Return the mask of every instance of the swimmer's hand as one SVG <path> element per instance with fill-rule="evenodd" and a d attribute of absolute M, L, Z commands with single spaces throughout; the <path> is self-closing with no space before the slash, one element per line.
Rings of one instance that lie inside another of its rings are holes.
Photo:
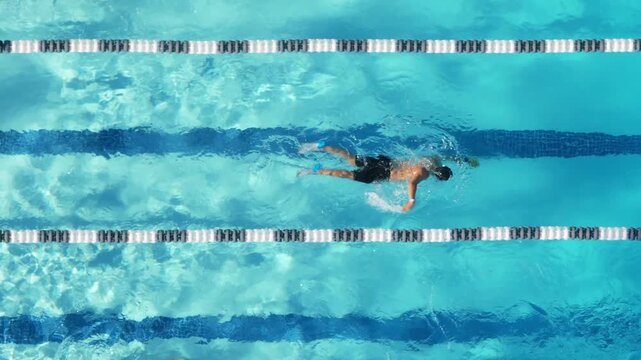
<path fill-rule="evenodd" d="M 410 201 L 404 205 L 401 210 L 404 212 L 406 212 L 412 209 L 414 205 L 415 202 L 414 201 Z"/>
<path fill-rule="evenodd" d="M 478 167 L 480 163 L 478 158 L 472 157 L 465 157 L 464 161 L 471 167 Z"/>

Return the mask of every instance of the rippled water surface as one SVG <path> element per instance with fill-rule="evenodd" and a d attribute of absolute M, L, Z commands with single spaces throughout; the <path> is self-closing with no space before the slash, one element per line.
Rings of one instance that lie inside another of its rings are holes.
<path fill-rule="evenodd" d="M 641 127 L 638 102 L 641 74 L 638 54 L 492 55 L 351 54 L 294 54 L 207 56 L 119 54 L 0 55 L 0 227 L 14 229 L 67 228 L 101 229 L 242 228 L 459 227 L 557 225 L 594 226 L 639 226 Z M 1 358 L 130 358 L 135 359 L 218 358 L 507 359 L 639 359 L 639 248 L 634 242 L 531 242 L 507 243 L 335 245 L 264 245 L 0 246 Z M 381 2 L 324 0 L 311 3 L 232 1 L 8 1 L 0 2 L 0 39 L 110 38 L 155 39 L 386 38 L 477 38 L 498 39 L 639 37 L 638 2 L 565 0 L 554 3 L 475 2 L 470 0 Z M 322 177 L 296 177 L 297 172 L 318 162 L 334 168 L 346 165 L 324 153 L 299 154 L 299 144 L 323 140 L 354 152 L 408 158 L 437 153 L 479 156 L 481 167 L 472 169 L 451 163 L 455 175 L 447 184 L 430 180 L 420 185 L 415 209 L 406 215 L 391 211 L 406 200 L 403 184 L 366 185 Z"/>

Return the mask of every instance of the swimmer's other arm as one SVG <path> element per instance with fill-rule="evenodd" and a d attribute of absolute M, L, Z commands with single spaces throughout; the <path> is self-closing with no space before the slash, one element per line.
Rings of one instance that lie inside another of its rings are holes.
<path fill-rule="evenodd" d="M 402 211 L 406 212 L 413 208 L 415 203 L 415 199 L 417 187 L 418 183 L 421 181 L 421 177 L 416 176 L 410 180 L 408 184 L 408 193 L 409 199 L 407 203 L 403 206 Z"/>
<path fill-rule="evenodd" d="M 466 163 L 471 167 L 478 167 L 479 165 L 479 159 L 475 157 L 469 156 L 461 156 L 457 155 L 455 156 L 445 156 L 441 159 L 452 161 L 455 162 L 460 165 L 464 163 Z"/>

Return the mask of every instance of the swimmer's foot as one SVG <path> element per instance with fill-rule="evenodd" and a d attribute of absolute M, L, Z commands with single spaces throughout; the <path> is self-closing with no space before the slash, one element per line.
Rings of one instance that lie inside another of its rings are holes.
<path fill-rule="evenodd" d="M 310 169 L 304 169 L 298 172 L 297 175 L 298 176 L 305 176 L 312 175 L 318 173 L 321 169 L 321 164 L 316 164 Z"/>
<path fill-rule="evenodd" d="M 299 153 L 305 153 L 317 151 L 322 151 L 322 148 L 326 146 L 325 141 L 322 140 L 316 143 L 302 143 L 299 149 Z"/>

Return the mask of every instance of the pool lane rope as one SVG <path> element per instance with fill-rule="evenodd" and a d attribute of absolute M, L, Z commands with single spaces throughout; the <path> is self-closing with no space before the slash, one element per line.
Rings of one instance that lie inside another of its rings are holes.
<path fill-rule="evenodd" d="M 220 229 L 198 230 L 0 230 L 0 242 L 5 243 L 232 243 L 236 242 L 259 243 L 291 242 L 312 243 L 355 242 L 381 242 L 426 243 L 473 241 L 538 240 L 641 240 L 641 228 L 611 227 L 587 227 L 543 226 L 541 227 L 488 227 L 441 229 L 266 229 Z"/>
<path fill-rule="evenodd" d="M 150 53 L 175 53 L 200 55 L 254 53 L 340 52 L 357 53 L 418 53 L 441 54 L 466 53 L 505 54 L 520 53 L 581 53 L 604 52 L 608 53 L 641 52 L 641 39 L 559 39 L 537 40 L 415 40 L 393 39 L 298 39 L 276 40 L 231 40 L 209 41 L 167 40 L 103 39 L 57 39 L 55 40 L 0 40 L 0 53 L 22 54 L 27 53 Z"/>

